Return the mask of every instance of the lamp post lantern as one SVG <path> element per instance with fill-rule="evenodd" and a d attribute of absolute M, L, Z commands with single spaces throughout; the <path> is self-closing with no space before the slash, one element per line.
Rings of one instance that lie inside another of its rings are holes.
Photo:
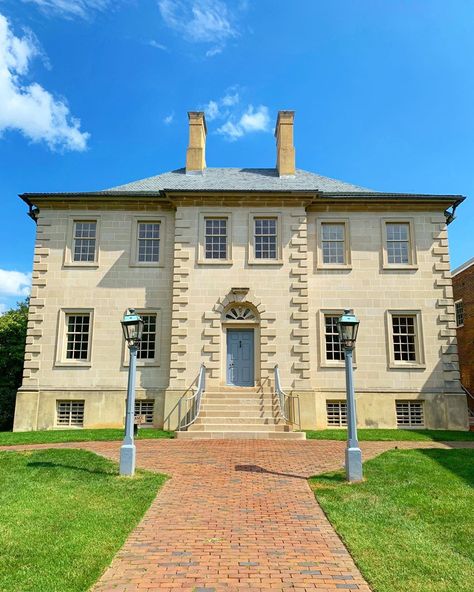
<path fill-rule="evenodd" d="M 136 449 L 134 441 L 134 436 L 135 390 L 136 364 L 137 353 L 143 331 L 143 320 L 134 309 L 128 309 L 125 314 L 121 322 L 123 333 L 129 349 L 130 355 L 127 393 L 125 427 L 125 436 L 120 451 L 120 475 L 133 476 L 135 472 L 136 454 Z"/>
<path fill-rule="evenodd" d="M 351 309 L 345 309 L 343 315 L 339 318 L 337 323 L 340 342 L 344 350 L 346 381 L 347 411 L 348 435 L 345 458 L 346 477 L 348 481 L 353 482 L 361 481 L 363 477 L 362 468 L 362 457 L 357 435 L 357 419 L 353 380 L 353 352 L 358 333 L 359 321 Z"/>

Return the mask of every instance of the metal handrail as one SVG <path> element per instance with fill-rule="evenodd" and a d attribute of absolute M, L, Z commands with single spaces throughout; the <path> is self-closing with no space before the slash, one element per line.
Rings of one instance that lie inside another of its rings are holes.
<path fill-rule="evenodd" d="M 461 382 L 461 387 L 467 396 L 473 400 L 474 400 L 474 396 Z M 470 408 L 468 403 L 468 414 L 469 416 L 474 418 L 474 410 Z"/>
<path fill-rule="evenodd" d="M 201 406 L 202 395 L 205 391 L 206 373 L 206 368 L 204 364 L 201 364 L 196 387 L 194 394 L 189 397 L 186 396 L 186 393 L 180 398 L 177 404 L 178 410 L 178 418 L 177 431 L 181 431 L 185 430 L 196 421 L 199 415 Z M 184 407 L 184 414 L 183 411 L 183 405 Z"/>
<path fill-rule="evenodd" d="M 278 365 L 275 365 L 274 369 L 275 389 L 278 400 L 280 413 L 286 422 L 298 426 L 301 430 L 301 421 L 300 402 L 299 397 L 285 393 L 281 387 L 280 373 Z"/>

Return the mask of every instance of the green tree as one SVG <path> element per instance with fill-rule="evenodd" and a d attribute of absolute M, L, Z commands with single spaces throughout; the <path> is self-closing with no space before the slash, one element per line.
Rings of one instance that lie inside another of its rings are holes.
<path fill-rule="evenodd" d="M 0 431 L 12 430 L 16 392 L 21 385 L 24 359 L 29 300 L 22 301 L 17 306 L 0 315 Z"/>

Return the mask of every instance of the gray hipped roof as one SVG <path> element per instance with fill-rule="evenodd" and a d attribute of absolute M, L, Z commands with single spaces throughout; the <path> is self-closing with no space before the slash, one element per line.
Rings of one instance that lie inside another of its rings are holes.
<path fill-rule="evenodd" d="M 297 169 L 294 177 L 279 177 L 277 169 L 271 168 L 206 168 L 203 173 L 186 173 L 186 169 L 183 168 L 111 188 L 103 192 L 150 192 L 167 190 L 172 191 L 271 191 L 307 191 L 330 192 L 370 192 L 371 190 L 299 169 Z"/>

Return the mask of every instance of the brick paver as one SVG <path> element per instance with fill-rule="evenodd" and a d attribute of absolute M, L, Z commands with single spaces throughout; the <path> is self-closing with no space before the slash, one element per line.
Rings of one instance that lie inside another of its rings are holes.
<path fill-rule="evenodd" d="M 171 475 L 144 517 L 94 588 L 94 592 L 174 591 L 215 592 L 282 590 L 291 590 L 295 592 L 353 590 L 368 592 L 370 588 L 365 582 L 349 554 L 316 502 L 307 482 L 309 476 L 342 467 L 345 443 L 324 441 L 196 441 L 137 441 L 139 467 Z M 364 460 L 391 448 L 449 447 L 439 443 L 401 442 L 368 442 L 362 444 Z M 98 442 L 60 445 L 64 447 L 82 447 L 117 460 L 120 442 Z"/>

